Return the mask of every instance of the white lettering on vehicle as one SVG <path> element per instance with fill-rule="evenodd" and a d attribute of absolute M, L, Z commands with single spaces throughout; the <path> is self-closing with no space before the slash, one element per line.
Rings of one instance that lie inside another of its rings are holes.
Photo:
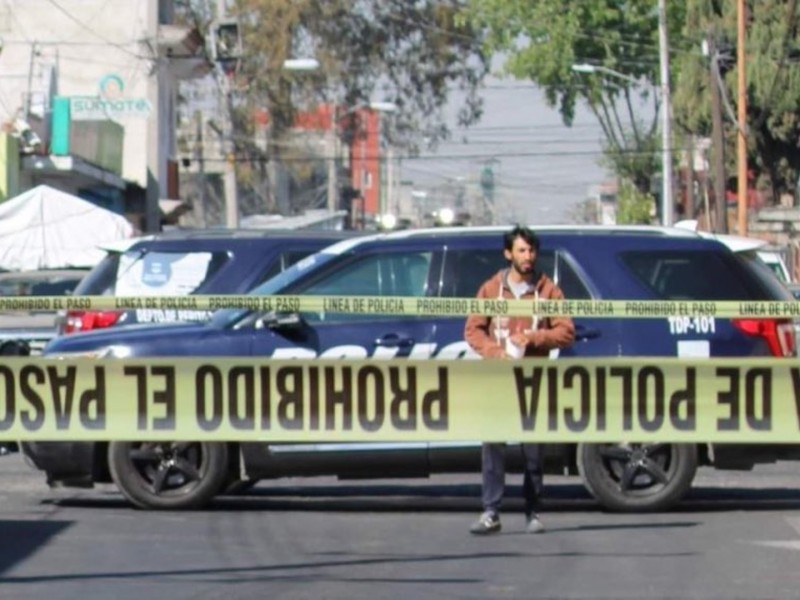
<path fill-rule="evenodd" d="M 290 347 L 286 348 L 279 348 L 275 350 L 271 356 L 275 359 L 293 359 L 297 358 L 299 359 L 314 358 L 318 355 L 314 350 L 298 347 Z"/>
<path fill-rule="evenodd" d="M 363 347 L 355 345 L 343 345 L 332 347 L 322 352 L 318 358 L 355 359 L 367 358 L 367 349 Z"/>
<path fill-rule="evenodd" d="M 390 347 L 380 346 L 376 347 L 371 355 L 366 347 L 355 345 L 341 345 L 328 348 L 319 354 L 313 350 L 306 348 L 294 347 L 278 348 L 272 353 L 271 358 L 278 359 L 310 358 L 343 359 L 361 359 L 369 357 L 374 359 L 385 360 L 396 358 L 400 351 L 399 347 Z M 408 355 L 403 358 L 416 359 L 477 359 L 481 357 L 464 341 L 459 341 L 443 346 L 436 354 L 437 343 L 419 343 L 412 346 Z"/>
<path fill-rule="evenodd" d="M 200 322 L 210 320 L 213 311 L 194 310 L 156 309 L 137 309 L 135 312 L 137 322 L 142 323 L 165 323 L 189 321 L 195 321 Z"/>
<path fill-rule="evenodd" d="M 714 334 L 716 331 L 715 317 L 701 316 L 692 317 L 686 316 L 674 316 L 667 318 L 671 335 L 702 334 Z"/>

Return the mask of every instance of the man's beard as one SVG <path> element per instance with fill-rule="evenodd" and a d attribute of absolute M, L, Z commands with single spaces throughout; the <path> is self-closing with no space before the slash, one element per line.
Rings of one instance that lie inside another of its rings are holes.
<path fill-rule="evenodd" d="M 521 275 L 526 277 L 532 275 L 534 271 L 534 267 L 533 263 L 518 263 L 514 262 L 513 265 L 514 270 Z"/>

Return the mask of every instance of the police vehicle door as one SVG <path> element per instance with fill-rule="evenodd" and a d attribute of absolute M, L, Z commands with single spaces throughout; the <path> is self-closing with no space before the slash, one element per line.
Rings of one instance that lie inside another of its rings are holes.
<path fill-rule="evenodd" d="M 326 297 L 324 312 L 299 312 L 299 323 L 287 318 L 285 323 L 267 324 L 274 334 L 255 335 L 253 354 L 278 358 L 322 357 L 327 358 L 427 358 L 433 354 L 433 319 L 414 316 L 415 307 L 410 301 L 398 302 L 397 297 L 424 297 L 429 293 L 434 252 L 403 250 L 357 254 L 349 260 L 338 263 L 334 269 L 327 269 L 290 294 Z M 338 296 L 362 296 L 364 301 L 339 301 Z"/>

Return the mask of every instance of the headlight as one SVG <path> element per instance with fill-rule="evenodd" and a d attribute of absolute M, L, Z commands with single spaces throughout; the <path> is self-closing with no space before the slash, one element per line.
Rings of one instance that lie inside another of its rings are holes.
<path fill-rule="evenodd" d="M 77 358 L 91 358 L 95 359 L 106 358 L 118 358 L 123 359 L 131 356 L 131 352 L 128 347 L 115 345 L 103 347 L 97 349 L 69 352 L 56 352 L 45 356 L 44 358 L 66 359 Z"/>
<path fill-rule="evenodd" d="M 451 225 L 454 221 L 455 217 L 455 213 L 453 209 L 449 208 L 443 208 L 439 211 L 438 216 L 439 222 L 443 225 Z"/>
<path fill-rule="evenodd" d="M 394 229 L 398 225 L 398 219 L 394 214 L 388 213 L 380 216 L 380 225 L 383 229 L 390 230 Z"/>

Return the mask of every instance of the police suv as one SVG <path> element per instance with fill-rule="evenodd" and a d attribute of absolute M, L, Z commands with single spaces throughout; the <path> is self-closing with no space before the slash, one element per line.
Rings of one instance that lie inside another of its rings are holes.
<path fill-rule="evenodd" d="M 107 254 L 80 282 L 73 291 L 72 296 L 116 296 L 120 297 L 161 296 L 168 298 L 193 294 L 242 294 L 279 273 L 299 260 L 339 240 L 354 236 L 352 232 L 319 230 L 243 229 L 206 229 L 202 230 L 176 230 L 114 243 L 105 247 Z M 73 308 L 60 314 L 56 319 L 57 334 L 64 335 L 139 323 L 164 323 L 184 321 L 206 321 L 212 316 L 209 311 L 169 306 L 146 308 L 133 306 L 128 310 L 94 310 Z"/>
<path fill-rule="evenodd" d="M 146 443 L 112 442 L 25 443 L 24 451 L 47 476 L 48 482 L 84 486 L 113 480 L 129 501 L 142 508 L 177 508 L 201 506 L 237 480 L 254 481 L 285 476 L 337 475 L 342 478 L 423 476 L 434 473 L 479 471 L 480 453 L 477 443 L 315 444 L 217 443 Z M 218 310 L 209 323 L 127 327 L 55 339 L 44 351 L 47 356 L 137 357 L 226 356 L 415 359 L 454 359 L 475 357 L 463 339 L 464 317 L 277 311 L 241 310 Z M 753 251 L 734 252 L 720 242 L 674 228 L 640 227 L 540 227 L 541 249 L 538 264 L 574 300 L 791 300 L 791 296 Z M 482 282 L 506 264 L 502 253 L 502 227 L 404 231 L 343 241 L 305 259 L 255 289 L 252 294 L 325 296 L 358 295 L 377 297 L 472 298 Z M 606 509 L 633 511 L 658 510 L 671 506 L 687 492 L 699 465 L 748 469 L 756 463 L 800 457 L 800 446 L 681 444 L 549 444 L 546 449 L 547 471 L 580 473 L 587 488 Z M 560 353 L 564 357 L 751 357 L 755 356 L 794 357 L 794 324 L 787 320 L 722 319 L 712 316 L 611 319 L 588 315 L 576 319 L 576 344 Z M 509 470 L 519 469 L 518 452 L 508 451 Z"/>

